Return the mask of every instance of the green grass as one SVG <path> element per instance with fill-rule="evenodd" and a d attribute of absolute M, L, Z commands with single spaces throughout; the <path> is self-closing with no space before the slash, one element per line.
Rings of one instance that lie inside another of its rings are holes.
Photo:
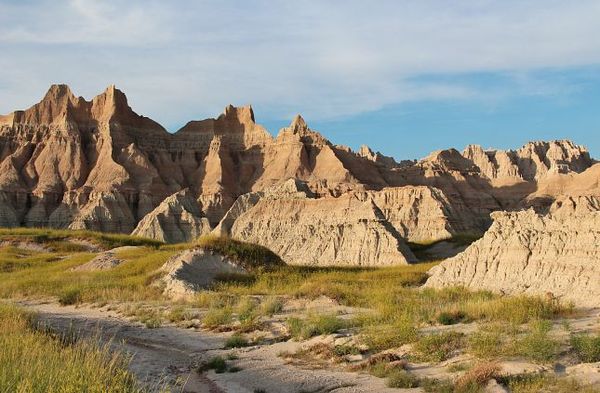
<path fill-rule="evenodd" d="M 34 328 L 29 315 L 12 306 L 0 304 L 0 376 L 0 392 L 96 392 L 105 391 L 108 385 L 112 391 L 127 392 L 141 392 L 134 378 L 127 370 L 127 361 L 122 356 L 109 352 L 108 346 L 99 346 L 89 340 L 67 341 L 61 340 L 43 330 Z"/>
<path fill-rule="evenodd" d="M 81 302 L 158 300 L 163 298 L 160 288 L 150 285 L 157 276 L 156 270 L 171 256 L 177 252 L 177 248 L 166 246 L 158 249 L 145 247 L 120 252 L 116 256 L 126 261 L 110 270 L 91 272 L 72 272 L 71 268 L 85 263 L 92 259 L 95 254 L 84 252 L 71 253 L 53 252 L 46 253 L 24 252 L 16 256 L 13 247 L 0 249 L 0 297 L 6 298 L 23 297 L 57 297 L 62 304 L 73 304 Z M 9 270 L 1 268 L 7 264 L 13 267 Z"/>
<path fill-rule="evenodd" d="M 407 320 L 398 320 L 391 324 L 375 325 L 370 325 L 363 327 L 361 338 L 364 343 L 372 350 L 382 350 L 399 347 L 405 344 L 415 341 L 418 335 L 418 331 L 414 323 L 410 320 L 406 319 Z"/>
<path fill-rule="evenodd" d="M 83 230 L 64 230 L 45 228 L 0 228 L 0 240 L 11 241 L 9 240 L 22 241 L 28 241 L 50 245 L 52 249 L 53 244 L 59 247 L 67 247 L 58 251 L 70 251 L 76 250 L 81 251 L 81 246 L 74 245 L 69 246 L 58 242 L 69 239 L 82 239 L 87 240 L 101 247 L 108 249 L 123 246 L 145 246 L 157 248 L 165 243 L 156 240 L 123 234 L 108 233 Z M 72 247 L 73 248 L 69 250 L 68 247 Z"/>
<path fill-rule="evenodd" d="M 549 335 L 552 325 L 549 321 L 534 321 L 530 323 L 529 331 L 524 336 L 519 338 L 514 341 L 511 349 L 512 355 L 519 356 L 541 363 L 548 363 L 555 359 L 558 353 L 560 343 Z"/>
<path fill-rule="evenodd" d="M 321 335 L 332 334 L 347 326 L 347 323 L 334 315 L 326 314 L 317 314 L 313 315 L 309 315 L 306 319 L 296 318 L 297 317 L 288 318 L 287 323 L 288 329 L 292 337 L 302 340 Z"/>
<path fill-rule="evenodd" d="M 232 348 L 236 348 L 245 347 L 249 345 L 249 341 L 241 334 L 239 333 L 235 333 L 227 339 L 225 343 L 225 348 L 229 349 Z"/>
<path fill-rule="evenodd" d="M 212 308 L 206 313 L 202 319 L 202 323 L 206 328 L 211 329 L 216 329 L 230 324 L 233 320 L 233 313 L 231 307 L 224 307 L 220 308 Z"/>
<path fill-rule="evenodd" d="M 598 393 L 600 390 L 594 386 L 585 386 L 576 380 L 571 378 L 560 378 L 555 376 L 544 374 L 534 374 L 530 375 L 520 375 L 505 377 L 501 377 L 497 378 L 501 383 L 509 388 L 511 393 L 569 393 L 573 392 L 586 393 Z"/>
<path fill-rule="evenodd" d="M 219 253 L 230 258 L 238 263 L 246 269 L 251 271 L 256 270 L 261 271 L 283 266 L 285 265 L 280 257 L 267 248 L 256 244 L 244 242 L 225 237 L 220 237 L 209 235 L 199 238 L 197 243 L 201 247 L 207 250 Z"/>
<path fill-rule="evenodd" d="M 388 372 L 387 378 L 386 385 L 391 388 L 405 388 L 403 389 L 412 388 L 416 388 L 420 386 L 421 382 L 419 378 L 412 374 L 404 370 L 395 369 L 389 373 Z"/>
<path fill-rule="evenodd" d="M 440 362 L 450 358 L 454 352 L 462 348 L 465 340 L 464 334 L 457 332 L 450 331 L 448 332 L 438 333 L 423 335 L 414 343 L 413 347 L 414 353 L 413 358 L 417 361 Z"/>
<path fill-rule="evenodd" d="M 600 361 L 600 335 L 588 335 L 578 334 L 572 336 L 570 340 L 571 345 L 577 354 L 580 359 L 584 362 L 596 362 Z"/>

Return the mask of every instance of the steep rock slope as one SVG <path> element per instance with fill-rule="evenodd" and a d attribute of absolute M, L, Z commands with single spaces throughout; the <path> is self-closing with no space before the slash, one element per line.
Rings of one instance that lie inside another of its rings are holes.
<path fill-rule="evenodd" d="M 476 225 L 477 219 L 463 204 L 452 204 L 442 191 L 434 187 L 424 186 L 405 186 L 403 187 L 388 187 L 378 191 L 356 192 L 357 197 L 362 200 L 372 200 L 382 213 L 384 218 L 393 226 L 404 239 L 413 242 L 422 243 L 451 237 L 457 234 L 471 234 L 478 233 L 482 230 Z"/>
<path fill-rule="evenodd" d="M 566 196 L 559 198 L 545 215 L 536 213 L 533 209 L 516 212 L 497 212 L 492 215 L 494 223 L 481 239 L 474 243 L 462 253 L 442 263 L 431 270 L 426 286 L 435 287 L 462 285 L 475 289 L 486 289 L 504 293 L 524 293 L 554 296 L 581 306 L 600 306 L 600 204 L 600 197 L 592 195 L 574 197 Z"/>
<path fill-rule="evenodd" d="M 361 200 L 355 195 L 347 194 L 337 197 L 312 198 L 297 180 L 288 180 L 284 185 L 259 193 L 252 193 L 239 198 L 215 230 L 219 235 L 228 235 L 234 238 L 259 244 L 269 248 L 276 253 L 288 264 L 326 266 L 330 265 L 341 266 L 349 265 L 370 266 L 381 266 L 407 263 L 416 260 L 396 230 L 391 226 L 371 199 Z"/>
<path fill-rule="evenodd" d="M 132 233 L 132 235 L 151 238 L 169 243 L 189 242 L 204 234 L 208 234 L 211 229 L 210 224 L 207 218 L 203 217 L 198 203 L 189 190 L 185 189 L 174 194 L 163 200 L 159 206 L 145 216 L 138 224 Z"/>

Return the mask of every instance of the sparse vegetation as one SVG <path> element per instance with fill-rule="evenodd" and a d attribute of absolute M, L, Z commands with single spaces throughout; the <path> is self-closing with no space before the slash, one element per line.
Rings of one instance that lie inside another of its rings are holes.
<path fill-rule="evenodd" d="M 598 393 L 598 388 L 594 386 L 584 386 L 572 378 L 565 377 L 561 378 L 546 374 L 533 374 L 531 375 L 521 375 L 498 378 L 499 382 L 508 387 L 512 393 L 568 393 L 572 392 L 587 393 Z"/>
<path fill-rule="evenodd" d="M 248 270 L 256 270 L 261 271 L 283 266 L 284 264 L 280 257 L 267 248 L 251 243 L 244 242 L 225 237 L 220 237 L 210 235 L 198 238 L 198 245 L 203 248 L 226 256 L 237 262 L 243 267 Z"/>
<path fill-rule="evenodd" d="M 549 321 L 534 321 L 530 323 L 529 331 L 522 337 L 517 339 L 513 342 L 511 350 L 513 355 L 520 356 L 538 362 L 549 362 L 555 358 L 557 354 L 559 346 L 558 341 L 550 337 L 549 333 L 552 326 Z"/>
<path fill-rule="evenodd" d="M 164 243 L 153 239 L 143 238 L 124 234 L 120 234 L 82 230 L 64 230 L 45 228 L 0 228 L 0 239 L 4 241 L 29 241 L 35 243 L 46 244 L 53 250 L 66 252 L 73 251 L 82 251 L 82 246 L 75 244 L 64 244 L 63 241 L 70 239 L 83 239 L 106 249 L 124 246 L 146 246 L 156 248 L 161 247 Z"/>
<path fill-rule="evenodd" d="M 104 391 L 108 385 L 113 391 L 126 392 L 140 392 L 141 388 L 137 384 L 134 377 L 127 371 L 127 360 L 120 355 L 109 352 L 108 346 L 100 346 L 89 340 L 69 340 L 65 341 L 43 329 L 36 328 L 30 315 L 14 307 L 0 304 L 0 376 L 0 392 L 59 392 Z"/>
<path fill-rule="evenodd" d="M 572 336 L 570 341 L 571 345 L 577 354 L 581 361 L 586 362 L 596 362 L 600 361 L 600 335 L 588 335 L 578 334 Z"/>
<path fill-rule="evenodd" d="M 228 349 L 233 348 L 247 347 L 249 344 L 248 340 L 241 334 L 239 333 L 235 333 L 227 339 L 224 347 Z"/>
<path fill-rule="evenodd" d="M 297 339 L 306 339 L 315 336 L 334 333 L 348 325 L 342 320 L 335 315 L 323 314 L 318 314 L 314 315 L 310 315 L 305 319 L 298 318 L 294 317 L 287 320 L 287 325 L 291 335 Z"/>
<path fill-rule="evenodd" d="M 227 307 L 210 309 L 203 317 L 202 322 L 205 327 L 209 329 L 216 329 L 231 323 L 233 319 L 233 313 L 231 308 L 226 306 Z"/>
<path fill-rule="evenodd" d="M 203 291 L 191 302 L 166 303 L 161 288 L 151 284 L 161 275 L 156 270 L 171 256 L 188 245 L 163 245 L 119 235 L 105 239 L 94 233 L 84 238 L 96 244 L 137 244 L 142 248 L 121 251 L 116 255 L 125 262 L 110 270 L 93 272 L 71 271 L 71 268 L 88 262 L 94 255 L 81 245 L 70 243 L 65 235 L 43 230 L 40 236 L 26 230 L 28 239 L 38 239 L 45 247 L 26 249 L 10 246 L 0 247 L 0 297 L 55 296 L 63 305 L 93 302 L 108 304 L 114 301 L 126 301 L 126 312 L 149 328 L 155 328 L 168 321 L 179 324 L 198 318 L 205 328 L 221 331 L 236 331 L 225 343 L 226 348 L 239 348 L 258 341 L 250 334 L 270 323 L 274 315 L 280 322 L 284 317 L 290 335 L 298 340 L 337 332 L 344 328 L 356 336 L 359 345 L 328 345 L 293 354 L 311 361 L 335 363 L 348 362 L 351 355 L 378 356 L 377 352 L 412 344 L 411 361 L 440 362 L 466 350 L 480 359 L 492 359 L 503 356 L 513 356 L 544 363 L 552 361 L 558 355 L 558 341 L 551 336 L 549 319 L 573 314 L 573 307 L 545 297 L 517 296 L 501 296 L 484 291 L 470 291 L 464 288 L 414 289 L 426 280 L 426 273 L 435 263 L 383 268 L 318 268 L 282 266 L 277 256 L 259 247 L 225 238 L 206 237 L 199 240 L 200 246 L 225 254 L 248 267 L 251 273 L 240 277 L 224 277 L 208 291 Z M 388 378 L 387 385 L 395 387 L 419 386 L 427 392 L 475 392 L 481 387 L 479 382 L 453 386 L 449 382 L 418 378 L 405 370 L 406 359 L 376 362 L 365 368 L 375 375 Z M 347 306 L 365 309 L 348 320 L 340 317 L 335 310 L 319 313 L 288 311 L 307 300 L 321 301 L 325 296 L 334 307 Z M 578 357 L 585 361 L 600 361 L 600 337 L 577 335 L 572 337 L 570 343 Z M 452 324 L 478 322 L 480 330 L 468 335 L 449 330 L 425 334 L 421 328 Z M 220 372 L 239 371 L 235 366 L 229 367 L 223 358 L 214 358 L 202 367 Z M 530 380 L 517 386 L 537 386 Z M 475 367 L 464 375 L 480 372 Z M 198 321 L 189 326 L 199 327 Z M 266 268 L 258 267 L 266 261 Z M 291 307 L 283 307 L 288 300 Z M 206 310 L 194 310 L 195 306 Z"/>
<path fill-rule="evenodd" d="M 449 358 L 454 352 L 462 347 L 464 342 L 464 334 L 452 331 L 447 332 L 422 335 L 415 343 L 413 347 L 415 352 L 414 356 L 415 360 L 420 361 L 440 362 Z"/>

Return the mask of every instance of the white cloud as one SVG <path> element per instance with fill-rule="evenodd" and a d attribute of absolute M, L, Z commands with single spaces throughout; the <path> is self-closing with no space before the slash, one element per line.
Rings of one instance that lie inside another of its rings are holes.
<path fill-rule="evenodd" d="M 539 69 L 577 67 L 600 63 L 600 1 L 455 1 L 316 1 L 298 2 L 276 1 L 131 1 L 127 2 L 79 0 L 56 2 L 43 0 L 0 4 L 0 62 L 0 113 L 28 105 L 39 98 L 50 83 L 67 81 L 77 93 L 91 97 L 113 81 L 127 93 L 135 109 L 167 124 L 215 114 L 227 103 L 253 103 L 274 119 L 300 111 L 312 118 L 328 118 L 359 113 L 410 100 L 463 99 L 494 97 L 513 94 L 559 94 L 570 89 L 567 84 L 533 78 L 529 75 Z M 514 86 L 491 89 L 470 83 L 464 79 L 437 81 L 423 75 L 459 75 L 488 72 L 514 75 Z"/>

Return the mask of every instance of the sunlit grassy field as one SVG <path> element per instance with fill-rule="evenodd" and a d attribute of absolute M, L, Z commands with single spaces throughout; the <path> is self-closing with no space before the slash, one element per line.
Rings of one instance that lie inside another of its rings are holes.
<path fill-rule="evenodd" d="M 32 316 L 12 306 L 0 304 L 0 392 L 35 393 L 62 392 L 66 393 L 111 391 L 118 392 L 140 392 L 135 379 L 127 370 L 127 360 L 120 355 L 109 351 L 107 347 L 88 340 L 73 341 L 54 336 L 37 327 Z"/>
<path fill-rule="evenodd" d="M 152 240 L 82 231 L 55 231 L 43 229 L 0 229 L 0 241 L 9 241 L 0 248 L 0 298 L 54 298 L 62 304 L 93 303 L 99 304 L 126 303 L 122 311 L 151 328 L 167 322 L 180 322 L 200 318 L 196 310 L 201 309 L 202 326 L 208 329 L 238 331 L 226 344 L 230 347 L 250 345 L 250 340 L 244 334 L 262 328 L 264 321 L 281 312 L 285 303 L 297 299 L 310 300 L 324 297 L 355 310 L 351 319 L 335 314 L 314 314 L 282 316 L 290 337 L 300 340 L 349 328 L 371 354 L 408 344 L 412 345 L 411 361 L 441 362 L 457 351 L 466 352 L 483 361 L 512 356 L 540 363 L 552 362 L 558 356 L 559 343 L 549 333 L 552 319 L 572 316 L 573 307 L 545 297 L 519 296 L 502 296 L 484 291 L 472 291 L 462 288 L 422 289 L 428 270 L 438 262 L 379 268 L 322 268 L 287 266 L 274 254 L 263 247 L 221 238 L 205 237 L 193 244 L 166 245 Z M 162 273 L 158 270 L 172 255 L 191 247 L 200 247 L 226 255 L 247 267 L 248 274 L 225 276 L 193 298 L 174 304 L 162 294 L 162 288 L 154 284 Z M 67 366 L 64 379 L 70 385 L 64 391 L 80 386 L 93 361 L 106 370 L 91 378 L 90 383 L 96 383 L 103 378 L 117 378 L 110 383 L 123 384 L 123 391 L 136 390 L 128 375 L 122 371 L 123 361 L 88 343 L 63 348 L 48 337 L 28 327 L 27 317 L 11 308 L 0 309 L 7 333 L 3 337 L 5 348 L 31 347 L 34 354 L 45 346 L 56 352 L 56 359 L 66 355 L 66 364 L 80 356 L 88 356 L 90 363 L 82 362 L 77 379 Z M 52 359 L 47 370 L 33 358 L 33 376 L 17 371 L 25 365 L 17 362 L 18 353 L 14 352 L 11 359 L 0 358 L 11 371 L 4 371 L 0 386 L 19 386 L 25 392 L 31 386 L 48 387 L 42 378 L 59 378 Z M 90 260 L 97 254 L 69 240 L 74 238 L 86 240 L 104 249 L 127 245 L 139 246 L 117 252 L 116 257 L 125 261 L 112 269 L 100 271 L 71 271 Z M 599 359 L 596 337 L 577 336 L 570 343 L 583 359 Z M 426 332 L 429 327 L 477 322 L 477 332 L 468 335 L 458 332 Z M 429 382 L 415 380 L 411 375 L 382 373 L 395 386 L 418 384 L 424 386 Z M 546 386 L 547 380 L 511 381 L 514 386 Z M 23 241 L 38 244 L 44 248 L 22 247 L 14 243 Z M 331 349 L 338 352 L 357 351 L 353 347 Z M 21 328 L 22 336 L 14 333 Z"/>

